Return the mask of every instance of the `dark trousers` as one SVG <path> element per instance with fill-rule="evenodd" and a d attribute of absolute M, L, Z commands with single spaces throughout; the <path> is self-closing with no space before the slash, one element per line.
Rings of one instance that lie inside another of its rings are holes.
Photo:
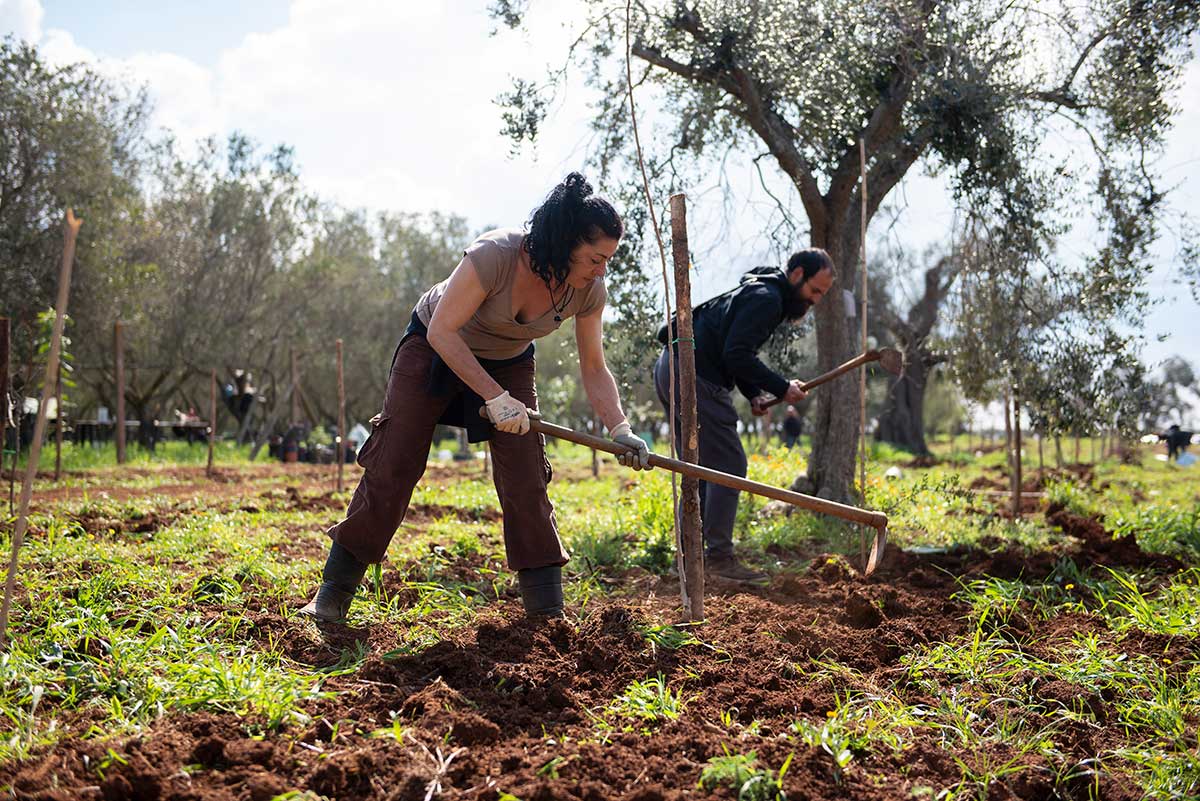
<path fill-rule="evenodd" d="M 729 390 L 697 376 L 696 385 L 699 432 L 699 461 L 702 466 L 745 478 L 747 471 L 747 458 L 737 430 L 738 416 Z M 733 534 L 740 491 L 702 481 L 699 486 L 703 538 L 708 556 L 722 558 L 734 555 Z M 658 397 L 669 415 L 669 369 L 667 352 L 665 348 L 654 366 L 654 379 Z M 681 451 L 680 426 L 676 421 L 676 448 Z M 676 388 L 678 400 L 678 378 Z"/>
<path fill-rule="evenodd" d="M 357 462 L 365 469 L 343 519 L 326 533 L 363 563 L 382 562 L 390 542 L 406 514 L 413 490 L 425 471 L 435 426 L 456 395 L 432 396 L 427 387 L 434 351 L 422 335 L 409 335 L 398 350 L 389 377 L 383 411 L 371 420 L 372 432 L 358 453 Z M 565 564 L 569 558 L 560 541 L 553 509 L 546 492 L 551 473 L 541 435 L 527 432 L 524 436 L 494 431 L 491 440 L 493 475 L 503 514 L 503 533 L 508 564 L 512 570 Z M 536 410 L 535 367 L 533 358 L 489 370 L 489 374 L 516 399 Z"/>

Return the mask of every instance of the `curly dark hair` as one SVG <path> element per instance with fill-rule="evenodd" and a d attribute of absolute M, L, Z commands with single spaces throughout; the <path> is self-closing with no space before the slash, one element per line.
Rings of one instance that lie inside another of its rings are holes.
<path fill-rule="evenodd" d="M 619 240 L 625 231 L 621 217 L 608 200 L 594 194 L 591 184 L 579 172 L 570 172 L 549 194 L 543 203 L 533 211 L 528 223 L 529 232 L 522 245 L 530 257 L 533 271 L 549 285 L 553 281 L 561 283 L 569 274 L 569 258 L 572 251 L 583 242 L 592 243 L 603 237 Z"/>

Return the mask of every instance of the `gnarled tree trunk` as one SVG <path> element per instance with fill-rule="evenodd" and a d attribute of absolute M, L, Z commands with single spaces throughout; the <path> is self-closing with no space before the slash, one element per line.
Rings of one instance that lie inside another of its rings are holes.
<path fill-rule="evenodd" d="M 899 376 L 890 377 L 885 407 L 879 419 L 876 437 L 879 441 L 891 443 L 920 456 L 926 456 L 930 453 L 926 443 L 923 416 L 925 388 L 931 367 L 928 356 L 921 348 L 910 344 L 904 351 L 905 359 L 903 373 Z"/>
<path fill-rule="evenodd" d="M 913 304 L 904 319 L 894 310 L 884 287 L 880 286 L 873 294 L 871 306 L 875 314 L 874 323 L 878 340 L 882 341 L 887 333 L 904 353 L 904 368 L 901 375 L 890 379 L 885 408 L 879 419 L 877 439 L 903 448 L 919 456 L 930 455 L 925 439 L 923 415 L 925 389 L 930 370 L 945 358 L 933 352 L 929 344 L 929 338 L 937 321 L 940 308 L 961 269 L 953 254 L 941 258 L 925 272 L 923 293 Z"/>

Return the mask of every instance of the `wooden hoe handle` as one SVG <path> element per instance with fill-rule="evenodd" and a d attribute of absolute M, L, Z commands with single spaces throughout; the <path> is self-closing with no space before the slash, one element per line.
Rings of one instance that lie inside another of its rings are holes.
<path fill-rule="evenodd" d="M 880 529 L 886 528 L 889 519 L 883 514 L 772 486 L 691 463 L 650 453 L 650 465 L 687 476 L 781 501 L 791 505 Z M 626 453 L 629 449 L 608 439 L 576 431 L 535 418 L 531 418 L 530 425 L 532 431 L 576 443 L 597 450 L 619 455 Z"/>

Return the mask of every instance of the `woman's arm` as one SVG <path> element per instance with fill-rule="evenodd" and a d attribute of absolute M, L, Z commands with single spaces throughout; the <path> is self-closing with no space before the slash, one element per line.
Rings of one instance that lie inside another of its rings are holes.
<path fill-rule="evenodd" d="M 605 362 L 603 350 L 601 308 L 592 313 L 576 318 L 576 337 L 580 360 L 580 369 L 585 391 L 594 410 L 609 431 L 610 439 L 630 449 L 617 457 L 624 466 L 640 470 L 650 468 L 650 454 L 648 446 L 643 440 L 632 434 L 631 428 L 621 408 L 616 383 Z"/>
<path fill-rule="evenodd" d="M 575 330 L 580 362 L 580 372 L 585 392 L 592 407 L 603 423 L 610 431 L 626 419 L 621 407 L 616 383 L 605 362 L 602 335 L 602 307 L 593 313 L 575 318 Z"/>
<path fill-rule="evenodd" d="M 503 388 L 486 372 L 458 332 L 471 318 L 486 299 L 487 294 L 469 257 L 464 257 L 454 271 L 428 325 L 427 339 L 430 345 L 462 380 L 483 399 L 492 399 L 504 392 Z"/>

